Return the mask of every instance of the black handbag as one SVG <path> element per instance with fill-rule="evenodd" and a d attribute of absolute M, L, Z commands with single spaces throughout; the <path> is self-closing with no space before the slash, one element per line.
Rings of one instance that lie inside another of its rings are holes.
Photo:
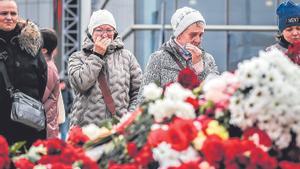
<path fill-rule="evenodd" d="M 11 116 L 10 116 L 12 120 L 26 125 L 36 129 L 36 130 L 40 131 L 44 129 L 46 124 L 45 111 L 42 103 L 41 102 L 22 92 L 17 90 L 15 90 L 10 81 L 6 70 L 6 67 L 2 59 L 0 57 L 0 66 L 3 77 L 6 87 L 7 91 L 8 90 L 12 100 Z"/>

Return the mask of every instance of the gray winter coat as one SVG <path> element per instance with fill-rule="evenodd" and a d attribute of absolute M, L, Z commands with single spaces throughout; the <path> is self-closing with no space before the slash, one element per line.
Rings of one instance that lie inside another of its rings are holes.
<path fill-rule="evenodd" d="M 173 53 L 185 67 L 192 67 L 192 63 L 191 59 L 187 61 L 179 54 L 178 50 L 178 46 L 173 39 L 175 37 L 171 37 L 169 41 L 162 45 L 162 47 L 151 55 L 143 77 L 142 85 L 139 94 L 139 103 L 142 102 L 141 98 L 143 87 L 151 82 L 156 83 L 161 86 L 163 86 L 169 82 L 176 82 L 178 74 L 181 70 L 179 66 L 175 62 L 167 51 Z M 219 74 L 218 69 L 215 63 L 215 61 L 211 54 L 204 52 L 203 60 L 204 66 L 203 71 L 198 76 L 200 80 L 204 80 L 209 76 L 211 77 Z"/>
<path fill-rule="evenodd" d="M 72 55 L 69 59 L 69 66 L 68 70 L 70 83 L 74 90 L 75 96 L 72 110 L 70 115 L 71 125 L 78 125 L 83 126 L 91 123 L 98 124 L 104 119 L 111 118 L 111 114 L 108 110 L 104 102 L 102 93 L 99 87 L 98 80 L 99 72 L 103 69 L 106 75 L 108 85 L 111 91 L 113 100 L 114 100 L 118 114 L 120 115 L 126 112 L 134 111 L 137 103 L 137 97 L 139 89 L 141 83 L 142 73 L 141 69 L 134 55 L 127 50 L 123 49 L 124 45 L 121 41 L 119 37 L 117 37 L 108 48 L 104 57 L 100 57 L 92 53 L 94 43 L 88 38 L 85 39 L 82 50 L 74 53 Z"/>

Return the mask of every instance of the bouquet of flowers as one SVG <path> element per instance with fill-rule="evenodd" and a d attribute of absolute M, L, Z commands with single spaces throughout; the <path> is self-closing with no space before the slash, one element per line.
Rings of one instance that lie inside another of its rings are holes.
<path fill-rule="evenodd" d="M 238 68 L 235 73 L 224 72 L 221 76 L 209 81 L 200 82 L 192 70 L 188 68 L 180 71 L 177 82 L 170 83 L 163 88 L 153 83 L 145 86 L 143 92 L 144 102 L 134 112 L 124 115 L 116 124 L 115 119 L 108 120 L 100 127 L 92 124 L 81 128 L 76 126 L 71 129 L 66 143 L 58 139 L 40 140 L 36 141 L 26 153 L 12 157 L 12 161 L 16 168 L 24 169 L 31 168 L 82 168 L 139 169 L 147 168 L 154 169 L 278 169 L 289 169 L 300 168 L 300 101 L 298 97 L 300 93 L 300 70 L 298 65 L 294 64 L 278 50 L 274 50 L 267 53 L 263 52 L 257 57 L 239 64 Z M 0 168 L 9 168 L 10 162 L 7 143 L 0 136 Z"/>
<path fill-rule="evenodd" d="M 218 104 L 223 103 L 222 109 L 218 108 L 213 111 L 215 119 L 228 118 L 225 126 L 236 126 L 244 132 L 252 127 L 256 127 L 266 133 L 274 144 L 265 149 L 279 160 L 288 160 L 296 162 L 300 162 L 300 138 L 300 120 L 299 116 L 300 110 L 300 101 L 298 97 L 300 94 L 300 83 L 298 79 L 300 76 L 300 70 L 298 66 L 294 64 L 278 50 L 273 50 L 268 52 L 261 52 L 259 56 L 239 64 L 235 74 L 229 74 L 225 72 L 222 76 L 209 82 L 204 85 L 204 95 L 207 100 L 212 100 L 214 107 L 218 107 Z"/>
<path fill-rule="evenodd" d="M 30 169 L 34 168 L 47 169 L 49 168 L 54 169 L 72 169 L 76 168 L 87 169 L 98 169 L 98 166 L 96 162 L 91 160 L 90 158 L 85 155 L 85 151 L 82 148 L 73 146 L 73 145 L 65 143 L 64 141 L 57 139 L 49 139 L 47 140 L 37 140 L 30 148 L 26 153 L 12 158 L 14 164 L 16 168 L 21 169 Z"/>
<path fill-rule="evenodd" d="M 236 169 L 241 168 L 286 169 L 299 167 L 299 147 L 298 143 L 299 137 L 299 118 L 295 117 L 299 114 L 299 91 L 300 83 L 296 80 L 300 76 L 298 67 L 291 62 L 278 51 L 273 51 L 266 53 L 261 52 L 259 57 L 240 64 L 238 69 L 234 74 L 226 72 L 216 79 L 201 83 L 193 78 L 197 76 L 189 69 L 185 69 L 179 74 L 178 83 L 171 83 L 163 88 L 150 84 L 143 89 L 144 102 L 137 111 L 122 118 L 120 123 L 110 128 L 109 137 L 101 137 L 103 141 L 96 139 L 101 145 L 101 154 L 98 161 L 102 168 L 162 168 L 174 169 L 185 168 L 216 169 L 231 168 Z M 231 130 L 232 126 L 239 129 L 239 133 L 233 133 L 237 130 Z M 285 158 L 289 154 L 297 158 Z M 285 142 L 283 142 L 280 136 L 284 136 Z M 293 151 L 284 151 L 292 147 Z"/>
<path fill-rule="evenodd" d="M 239 127 L 244 130 L 249 127 L 256 126 L 267 133 L 275 144 L 276 148 L 283 149 L 293 144 L 300 148 L 300 99 L 298 98 L 300 94 L 300 81 L 298 80 L 300 76 L 300 70 L 298 66 L 290 62 L 281 52 L 275 50 L 266 53 L 262 52 L 259 57 L 240 64 L 236 73 L 240 83 L 240 86 L 238 90 L 231 99 L 229 109 L 231 113 L 230 123 Z"/>

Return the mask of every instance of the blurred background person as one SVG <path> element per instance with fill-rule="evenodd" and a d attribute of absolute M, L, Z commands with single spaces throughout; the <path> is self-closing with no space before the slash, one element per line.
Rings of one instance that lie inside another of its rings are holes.
<path fill-rule="evenodd" d="M 71 110 L 73 103 L 73 93 L 71 87 L 67 78 L 60 80 L 60 87 L 62 95 L 63 103 L 64 103 L 65 115 L 65 120 L 63 123 L 59 124 L 60 136 L 60 137 L 62 140 L 66 140 L 67 135 L 69 130 L 69 117 L 68 117 L 71 111 Z"/>
<path fill-rule="evenodd" d="M 69 59 L 68 73 L 70 82 L 75 94 L 74 103 L 70 117 L 70 121 L 71 125 L 78 125 L 82 126 L 93 123 L 99 126 L 104 119 L 111 118 L 114 113 L 118 116 L 122 116 L 122 114 L 135 110 L 137 102 L 137 98 L 142 76 L 142 71 L 134 55 L 129 50 L 124 49 L 124 45 L 117 33 L 115 20 L 112 14 L 106 10 L 99 10 L 92 13 L 88 27 L 87 37 L 85 40 L 81 51 L 73 53 Z M 112 112 L 112 107 L 105 102 L 104 97 L 108 95 L 111 95 L 116 111 Z M 112 94 L 103 94 L 106 92 L 102 89 L 106 86 L 102 83 L 107 83 L 108 88 Z M 104 80 L 98 81 L 99 76 L 101 73 L 105 76 Z"/>
<path fill-rule="evenodd" d="M 57 36 L 54 30 L 50 29 L 41 29 L 41 33 L 43 38 L 44 43 L 43 45 L 42 52 L 46 60 L 48 67 L 48 76 L 46 89 L 43 98 L 43 102 L 46 113 L 47 125 L 47 138 L 53 138 L 58 137 L 59 132 L 58 119 L 58 100 L 60 91 L 59 82 L 59 77 L 57 68 L 54 62 L 54 59 L 57 54 Z"/>
<path fill-rule="evenodd" d="M 44 58 L 40 52 L 43 42 L 41 34 L 38 27 L 30 21 L 25 21 L 20 18 L 19 19 L 17 3 L 13 0 L 0 0 L 0 59 L 4 62 L 10 81 L 15 88 L 36 99 L 41 101 L 44 93 L 47 81 L 47 65 Z M 11 144 L 17 141 L 27 141 L 27 145 L 31 145 L 35 140 L 46 138 L 46 130 L 38 131 L 35 129 L 20 123 L 12 121 L 10 117 L 12 104 L 12 101 L 4 83 L 3 75 L 1 73 L 0 78 L 0 117 L 0 134 L 5 136 L 9 143 Z"/>

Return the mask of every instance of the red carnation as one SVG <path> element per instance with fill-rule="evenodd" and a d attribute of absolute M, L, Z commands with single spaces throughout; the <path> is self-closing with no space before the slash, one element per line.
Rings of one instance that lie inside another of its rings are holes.
<path fill-rule="evenodd" d="M 174 118 L 174 122 L 169 125 L 168 136 L 167 142 L 171 144 L 172 148 L 178 151 L 181 151 L 187 149 L 189 145 L 197 135 L 197 130 L 193 123 L 193 120 L 186 120 L 178 118 Z"/>
<path fill-rule="evenodd" d="M 265 152 L 259 148 L 254 148 L 251 152 L 250 161 L 250 165 L 256 168 L 265 169 L 276 169 L 277 167 L 277 162 L 274 158 L 270 157 L 268 153 Z"/>
<path fill-rule="evenodd" d="M 230 163 L 234 162 L 239 155 L 244 155 L 242 154 L 248 150 L 252 150 L 251 149 L 256 147 L 253 142 L 248 140 L 242 141 L 238 138 L 234 138 L 224 141 L 224 146 L 226 161 L 226 163 Z"/>
<path fill-rule="evenodd" d="M 25 158 L 22 158 L 14 162 L 15 167 L 19 169 L 31 169 L 35 166 L 34 163 L 30 162 L 29 160 Z"/>
<path fill-rule="evenodd" d="M 134 142 L 131 142 L 127 143 L 127 149 L 129 156 L 134 157 L 135 157 L 138 151 L 137 148 L 136 144 Z"/>
<path fill-rule="evenodd" d="M 53 139 L 48 139 L 45 145 L 45 147 L 46 147 L 49 155 L 54 154 L 54 155 L 56 154 L 60 154 L 62 150 L 66 145 L 67 144 L 63 141 L 57 138 L 51 138 Z"/>
<path fill-rule="evenodd" d="M 174 120 L 172 124 L 171 122 L 170 128 L 173 128 L 177 130 L 182 132 L 188 140 L 192 141 L 197 136 L 198 132 L 195 126 L 194 125 L 194 121 L 192 120 L 187 120 L 179 118 L 174 118 Z"/>
<path fill-rule="evenodd" d="M 40 160 L 37 162 L 40 164 L 50 164 L 60 162 L 60 161 L 62 158 L 61 156 L 57 155 L 45 155 L 43 156 L 42 156 Z M 69 165 L 73 163 L 68 163 Z"/>
<path fill-rule="evenodd" d="M 268 147 L 268 148 L 272 146 L 272 141 L 268 135 L 263 131 L 258 128 L 252 127 L 254 128 L 249 128 L 244 131 L 243 135 L 243 139 L 248 140 L 254 141 L 250 138 L 255 134 L 257 134 L 259 138 L 259 144 Z"/>
<path fill-rule="evenodd" d="M 191 90 L 199 86 L 200 85 L 200 81 L 194 71 L 189 68 L 186 68 L 184 69 L 179 72 L 177 81 L 185 88 L 187 88 Z"/>
<path fill-rule="evenodd" d="M 51 164 L 51 169 L 72 169 L 72 166 L 70 165 L 68 165 L 60 163 L 53 163 L 55 164 Z"/>
<path fill-rule="evenodd" d="M 45 140 L 41 140 L 39 139 L 35 141 L 32 145 L 32 146 L 37 147 L 40 145 L 44 145 L 45 144 Z"/>
<path fill-rule="evenodd" d="M 108 169 L 140 169 L 140 166 L 139 165 L 135 163 L 119 164 L 116 163 L 112 161 L 109 161 L 108 165 Z"/>
<path fill-rule="evenodd" d="M 199 158 L 198 160 L 194 161 L 192 161 L 185 163 L 178 167 L 168 167 L 168 169 L 199 169 L 199 167 L 201 159 Z"/>
<path fill-rule="evenodd" d="M 164 130 L 160 129 L 155 130 L 151 131 L 148 135 L 147 141 L 150 146 L 153 147 L 157 147 L 161 142 L 166 141 L 167 141 L 168 137 L 167 139 L 167 134 L 168 132 Z"/>
<path fill-rule="evenodd" d="M 287 161 L 282 161 L 279 163 L 280 169 L 296 169 L 300 168 L 300 163 L 298 163 Z"/>
<path fill-rule="evenodd" d="M 85 135 L 82 130 L 79 126 L 75 126 L 70 129 L 69 136 L 67 140 L 67 143 L 75 146 L 79 146 L 79 147 L 81 146 L 88 141 L 89 141 L 89 140 L 88 136 Z"/>
<path fill-rule="evenodd" d="M 203 146 L 201 152 L 203 153 L 204 157 L 205 160 L 212 165 L 213 165 L 222 161 L 224 157 L 224 152 L 225 154 L 224 147 L 222 141 L 219 137 L 212 135 L 210 137 L 209 135 L 205 141 L 204 140 Z"/>
<path fill-rule="evenodd" d="M 182 131 L 181 131 L 177 128 L 173 127 L 168 130 L 168 143 L 171 144 L 172 148 L 178 151 L 182 151 L 188 148 L 189 145 L 192 140 L 189 140 L 186 136 L 186 134 Z"/>
<path fill-rule="evenodd" d="M 189 102 L 192 106 L 193 104 L 194 109 L 197 110 L 198 110 L 200 106 L 199 101 L 197 98 L 193 98 L 189 97 L 185 100 L 188 104 Z"/>
<path fill-rule="evenodd" d="M 9 152 L 8 144 L 6 140 L 3 136 L 0 135 L 0 168 L 7 169 L 5 168 L 9 168 L 10 165 Z"/>
<path fill-rule="evenodd" d="M 212 120 L 211 118 L 206 115 L 202 115 L 200 116 L 195 120 L 198 121 L 200 124 L 201 122 L 202 130 L 205 131 L 207 129 L 208 125 Z"/>
<path fill-rule="evenodd" d="M 152 151 L 150 145 L 146 144 L 141 148 L 140 152 L 138 152 L 137 156 L 134 158 L 137 163 L 142 166 L 146 166 L 152 161 L 153 161 Z"/>

